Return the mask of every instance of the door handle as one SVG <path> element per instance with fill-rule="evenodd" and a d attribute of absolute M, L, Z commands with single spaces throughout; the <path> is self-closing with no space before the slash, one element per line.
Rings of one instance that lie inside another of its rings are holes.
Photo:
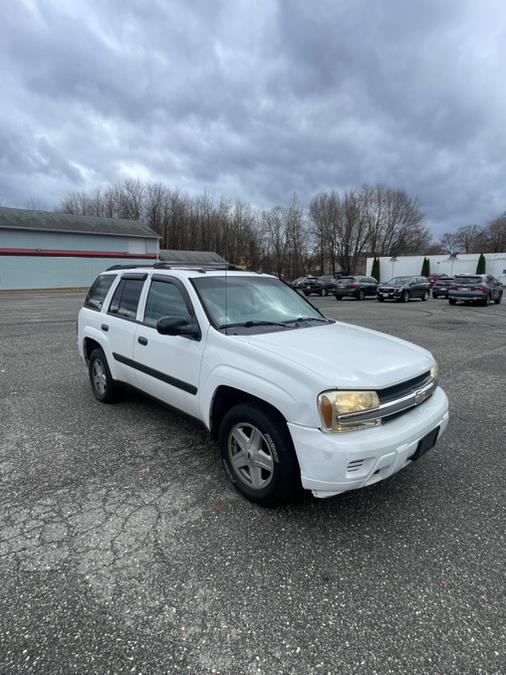
<path fill-rule="evenodd" d="M 103 324 L 102 323 L 101 328 L 104 332 L 107 332 L 109 330 L 109 326 L 107 324 Z"/>
<path fill-rule="evenodd" d="M 141 336 L 139 337 L 138 338 L 138 343 L 145 346 L 146 344 L 147 346 L 148 342 L 147 338 Z"/>

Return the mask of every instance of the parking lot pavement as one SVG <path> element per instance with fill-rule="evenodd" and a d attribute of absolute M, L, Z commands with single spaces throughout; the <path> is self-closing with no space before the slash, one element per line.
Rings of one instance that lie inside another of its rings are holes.
<path fill-rule="evenodd" d="M 0 296 L 0 673 L 146 673 L 177 672 L 208 673 L 505 673 L 505 588 L 504 584 L 506 304 L 481 308 L 449 305 L 444 300 L 395 304 L 319 299 L 315 301 L 327 315 L 410 339 L 432 350 L 440 364 L 442 383 L 450 397 L 452 418 L 447 433 L 433 451 L 386 482 L 321 502 L 306 493 L 293 506 L 271 511 L 243 501 L 226 480 L 215 448 L 201 427 L 151 401 L 128 391 L 118 404 L 107 406 L 95 402 L 75 347 L 75 317 L 82 300 L 80 295 Z"/>

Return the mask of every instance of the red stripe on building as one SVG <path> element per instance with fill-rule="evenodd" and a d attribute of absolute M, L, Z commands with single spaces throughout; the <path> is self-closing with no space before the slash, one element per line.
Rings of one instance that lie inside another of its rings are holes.
<path fill-rule="evenodd" d="M 73 257 L 96 258 L 146 259 L 158 259 L 157 254 L 139 254 L 123 252 L 109 252 L 87 251 L 73 251 L 55 250 L 33 249 L 0 249 L 0 256 L 33 256 L 56 257 Z"/>

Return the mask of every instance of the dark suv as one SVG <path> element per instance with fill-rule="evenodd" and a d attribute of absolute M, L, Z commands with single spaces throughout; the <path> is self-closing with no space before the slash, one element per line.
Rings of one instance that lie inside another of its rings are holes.
<path fill-rule="evenodd" d="M 387 299 L 395 300 L 401 302 L 407 302 L 412 299 L 417 297 L 424 301 L 428 300 L 430 293 L 430 285 L 425 277 L 417 276 L 398 276 L 391 279 L 386 283 L 378 285 L 377 292 L 377 299 L 381 302 Z"/>
<path fill-rule="evenodd" d="M 319 276 L 318 280 L 320 284 L 320 295 L 325 296 L 333 293 L 336 285 L 336 278 L 333 276 Z"/>
<path fill-rule="evenodd" d="M 376 296 L 378 282 L 373 277 L 359 276 L 351 276 L 347 277 L 344 277 L 336 281 L 336 285 L 333 292 L 336 300 L 342 300 L 343 297 L 353 297 L 359 300 L 363 300 L 368 296 Z"/>
<path fill-rule="evenodd" d="M 436 280 L 432 287 L 432 295 L 434 299 L 442 297 L 444 298 L 448 298 L 449 287 L 454 281 L 453 277 L 441 277 Z"/>
<path fill-rule="evenodd" d="M 486 306 L 492 302 L 496 304 L 500 304 L 502 299 L 503 291 L 503 286 L 495 277 L 485 274 L 478 275 L 464 274 L 455 276 L 452 284 L 450 285 L 448 294 L 449 304 L 454 305 L 460 300 L 468 304 L 475 303 Z"/>
<path fill-rule="evenodd" d="M 312 294 L 316 294 L 320 295 L 322 288 L 319 279 L 315 277 L 307 276 L 298 285 L 296 289 L 303 292 L 306 297 Z"/>

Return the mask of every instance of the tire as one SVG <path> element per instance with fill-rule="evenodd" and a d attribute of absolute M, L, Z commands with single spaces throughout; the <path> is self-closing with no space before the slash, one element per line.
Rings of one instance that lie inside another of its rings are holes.
<path fill-rule="evenodd" d="M 437 299 L 439 296 L 438 295 L 433 293 L 432 297 L 434 298 L 432 299 Z"/>
<path fill-rule="evenodd" d="M 486 307 L 487 306 L 490 304 L 491 298 L 490 294 L 488 295 L 487 296 L 485 300 L 479 301 L 479 304 Z"/>
<path fill-rule="evenodd" d="M 361 301 L 365 300 L 365 294 L 364 290 L 360 289 L 357 295 L 357 299 Z"/>
<path fill-rule="evenodd" d="M 88 362 L 88 367 L 91 387 L 95 398 L 102 403 L 112 403 L 117 397 L 117 386 L 111 375 L 104 352 L 99 347 L 91 352 Z"/>
<path fill-rule="evenodd" d="M 401 302 L 405 303 L 410 301 L 410 296 L 409 291 L 405 290 L 403 290 L 400 299 Z"/>
<path fill-rule="evenodd" d="M 306 297 L 310 295 L 309 292 L 305 291 L 303 291 L 303 292 Z"/>
<path fill-rule="evenodd" d="M 450 298 L 449 300 L 449 304 L 452 305 L 456 305 L 456 299 Z"/>
<path fill-rule="evenodd" d="M 429 297 L 429 292 L 427 291 L 425 291 L 421 298 L 422 301 L 427 301 Z"/>
<path fill-rule="evenodd" d="M 377 295 L 377 301 L 380 302 L 384 302 L 384 298 L 381 296 Z"/>
<path fill-rule="evenodd" d="M 343 297 L 344 296 L 336 295 L 335 296 L 336 301 L 341 301 Z"/>
<path fill-rule="evenodd" d="M 503 294 L 501 293 L 498 297 L 494 302 L 496 303 L 494 304 L 501 304 Z"/>
<path fill-rule="evenodd" d="M 301 488 L 300 477 L 300 470 L 291 438 L 286 423 L 266 406 L 256 402 L 248 402 L 236 405 L 227 412 L 221 424 L 219 434 L 219 445 L 221 457 L 227 475 L 238 491 L 249 500 L 263 506 L 276 506 L 290 501 Z M 256 461 L 262 462 L 263 466 L 257 466 Z M 255 439 L 252 445 L 252 435 Z"/>
<path fill-rule="evenodd" d="M 328 292 L 326 288 L 322 288 L 320 291 L 320 295 L 323 297 L 327 296 L 328 294 Z"/>

